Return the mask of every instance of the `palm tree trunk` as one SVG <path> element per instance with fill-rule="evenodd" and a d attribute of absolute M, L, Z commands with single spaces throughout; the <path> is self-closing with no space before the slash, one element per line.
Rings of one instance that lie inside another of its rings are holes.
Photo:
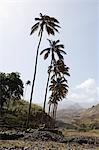
<path fill-rule="evenodd" d="M 55 109 L 55 105 L 53 103 L 53 106 L 52 117 L 54 120 Z"/>
<path fill-rule="evenodd" d="M 29 120 L 31 108 L 32 100 L 34 90 L 34 86 L 36 74 L 37 68 L 37 63 L 39 51 L 39 49 L 41 42 L 43 33 L 43 29 L 40 36 L 39 44 L 38 42 L 38 44 L 36 57 L 35 66 L 34 74 L 33 79 L 31 92 L 30 101 L 28 114 L 26 127 L 28 128 L 29 124 Z"/>
<path fill-rule="evenodd" d="M 49 105 L 48 114 L 49 116 L 50 114 L 51 106 L 51 102 Z"/>
<path fill-rule="evenodd" d="M 2 117 L 3 103 L 1 99 L 0 108 L 0 117 Z"/>
<path fill-rule="evenodd" d="M 45 108 L 47 96 L 48 87 L 50 78 L 50 74 L 49 72 L 48 77 L 46 87 L 45 96 L 44 101 L 43 110 L 45 113 Z"/>
<path fill-rule="evenodd" d="M 45 113 L 45 109 L 47 96 L 48 87 L 50 78 L 50 74 L 49 72 L 48 77 L 46 87 L 45 96 L 44 101 L 43 110 Z M 50 66 L 52 65 L 52 59 L 51 61 L 51 65 Z"/>
<path fill-rule="evenodd" d="M 55 104 L 55 112 L 54 117 L 55 121 L 56 119 L 57 107 L 59 105 Z"/>

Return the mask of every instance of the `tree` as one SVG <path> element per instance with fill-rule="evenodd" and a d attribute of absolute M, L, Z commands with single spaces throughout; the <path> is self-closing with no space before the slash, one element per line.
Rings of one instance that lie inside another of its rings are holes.
<path fill-rule="evenodd" d="M 51 46 L 41 51 L 40 55 L 42 55 L 44 52 L 44 60 L 46 60 L 51 53 L 51 59 L 50 68 L 52 67 L 53 63 L 55 63 L 56 61 L 55 54 L 57 58 L 57 55 L 60 60 L 64 59 L 63 58 L 62 54 L 66 54 L 66 52 L 62 49 L 64 49 L 64 45 L 59 43 L 61 42 L 59 40 L 53 41 L 48 39 L 50 45 Z M 47 95 L 48 88 L 50 76 L 50 69 L 47 70 L 49 70 L 48 73 L 48 77 L 46 87 L 45 96 L 44 100 L 43 111 L 45 111 L 45 107 L 46 103 Z"/>
<path fill-rule="evenodd" d="M 69 67 L 68 67 L 64 64 L 64 60 L 60 59 L 56 61 L 55 61 L 51 67 L 50 65 L 48 70 L 51 74 L 52 73 L 51 79 L 55 79 L 56 76 L 56 79 L 59 75 L 59 77 L 63 77 L 67 75 L 68 76 L 70 76 L 69 71 Z"/>
<path fill-rule="evenodd" d="M 30 100 L 29 109 L 27 121 L 27 128 L 29 124 L 29 119 L 31 107 L 33 93 L 34 91 L 34 85 L 36 76 L 37 66 L 38 59 L 39 49 L 41 42 L 43 34 L 44 29 L 46 29 L 46 30 L 49 36 L 50 35 L 55 35 L 55 31 L 58 32 L 58 29 L 57 28 L 61 27 L 57 24 L 59 24 L 59 21 L 53 17 L 51 17 L 47 15 L 42 15 L 40 12 L 40 18 L 35 18 L 35 22 L 36 20 L 37 22 L 36 24 L 32 26 L 30 35 L 31 35 L 36 31 L 39 29 L 38 36 L 40 37 L 39 42 L 37 48 L 36 58 L 35 65 L 34 73 L 33 78 L 31 93 Z"/>
<path fill-rule="evenodd" d="M 56 113 L 59 99 L 58 95 L 56 95 L 53 93 L 52 93 L 49 99 L 49 103 L 48 101 L 49 105 L 49 107 L 48 114 L 50 115 L 51 112 L 51 116 L 54 118 L 52 119 L 56 119 Z M 49 111 L 51 111 L 51 107 L 53 104 L 53 108 L 52 112 Z"/>
<path fill-rule="evenodd" d="M 21 97 L 22 95 L 23 97 L 23 90 L 24 86 L 23 88 L 23 83 L 21 79 L 20 80 L 20 76 L 19 73 L 15 73 L 14 72 L 6 74 L 4 73 L 0 73 L 0 100 L 1 112 L 2 114 L 3 105 L 5 101 L 6 103 L 9 99 L 13 98 L 14 99 L 20 99 Z"/>
<path fill-rule="evenodd" d="M 27 80 L 26 84 L 25 82 L 25 88 L 24 95 L 23 99 L 25 99 L 25 98 L 26 93 L 27 89 L 28 84 L 30 86 L 31 85 L 31 81 L 30 80 Z"/>
<path fill-rule="evenodd" d="M 49 90 L 52 92 L 49 100 L 51 104 L 52 103 L 54 105 L 53 110 L 53 118 L 55 119 L 56 118 L 56 114 L 58 102 L 62 100 L 64 98 L 65 98 L 68 92 L 68 90 L 67 79 L 66 81 L 63 77 L 59 77 L 55 79 L 52 79 L 51 84 L 49 86 Z"/>
<path fill-rule="evenodd" d="M 6 98 L 9 98 L 9 95 L 8 90 L 6 84 L 7 86 L 6 82 L 7 84 L 6 79 L 6 74 L 4 73 L 0 73 L 0 113 L 2 116 L 2 111 L 4 102 L 8 99 Z"/>
<path fill-rule="evenodd" d="M 21 79 L 20 78 L 20 74 L 17 72 L 13 72 L 6 75 L 6 77 L 7 81 L 8 91 L 11 99 L 12 98 L 17 99 L 21 99 L 21 96 L 23 96 L 23 90 L 24 86 L 23 88 L 23 83 Z"/>

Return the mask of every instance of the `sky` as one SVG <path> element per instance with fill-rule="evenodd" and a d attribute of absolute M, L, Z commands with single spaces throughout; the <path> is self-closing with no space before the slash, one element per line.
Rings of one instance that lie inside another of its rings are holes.
<path fill-rule="evenodd" d="M 39 38 L 37 35 L 37 32 L 30 36 L 31 27 L 35 24 L 34 18 L 39 16 L 39 12 L 40 13 L 55 17 L 59 20 L 61 28 L 58 33 L 54 36 L 48 36 L 44 31 L 42 42 L 40 47 L 40 51 L 45 48 L 49 46 L 47 38 L 54 40 L 60 39 L 60 42 L 65 45 L 65 50 L 68 55 L 64 56 L 65 64 L 70 67 L 70 73 L 71 77 L 67 78 L 69 86 L 69 92 L 67 98 L 63 102 L 67 101 L 71 101 L 83 103 L 95 103 L 99 102 L 99 95 L 98 97 L 99 89 L 99 58 L 98 60 L 99 54 L 99 41 L 98 43 L 99 37 L 99 1 L 97 0 L 53 0 L 55 1 L 49 0 L 0 0 L 0 72 L 18 72 L 21 74 L 21 78 L 25 84 L 27 80 L 32 81 L 34 70 L 35 58 L 37 46 Z M 37 74 L 35 84 L 33 99 L 33 102 L 38 103 L 42 103 L 44 99 L 44 96 L 47 78 L 47 69 L 50 63 L 50 56 L 47 61 L 43 60 L 43 56 L 39 56 L 38 61 Z M 29 100 L 31 87 L 28 87 L 25 97 L 26 100 Z"/>

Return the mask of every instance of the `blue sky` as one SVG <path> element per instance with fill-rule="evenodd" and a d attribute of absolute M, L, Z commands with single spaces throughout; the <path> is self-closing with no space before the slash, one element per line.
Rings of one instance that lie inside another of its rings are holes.
<path fill-rule="evenodd" d="M 98 66 L 99 62 L 98 60 L 99 52 L 98 54 L 99 42 L 98 44 L 99 35 L 98 37 L 99 32 L 98 27 L 99 29 L 99 9 L 98 11 L 99 5 L 98 0 L 53 0 L 55 1 L 49 0 L 0 0 L 0 72 L 9 72 L 16 71 L 21 73 L 21 77 L 24 83 L 28 80 L 32 80 L 33 73 L 34 69 L 35 57 L 38 40 L 37 33 L 31 36 L 29 35 L 30 33 L 31 26 L 35 23 L 34 18 L 39 16 L 39 13 L 45 14 L 53 16 L 59 20 L 61 28 L 60 30 L 60 34 L 57 33 L 55 37 L 49 36 L 44 31 L 43 38 L 41 45 L 40 51 L 45 48 L 49 46 L 46 40 L 48 38 L 57 40 L 58 39 L 65 45 L 65 49 L 68 55 L 64 56 L 65 62 L 70 68 L 70 73 L 72 77 L 68 78 L 70 88 L 67 101 L 68 100 L 84 102 L 93 102 L 98 101 L 99 82 L 98 77 L 99 73 Z M 47 68 L 50 63 L 50 58 L 46 61 L 44 61 L 42 56 L 39 56 L 39 59 L 36 79 L 33 100 L 37 103 L 42 103 L 44 96 L 45 89 L 47 77 Z M 30 88 L 27 89 L 26 99 L 29 99 L 30 93 Z"/>

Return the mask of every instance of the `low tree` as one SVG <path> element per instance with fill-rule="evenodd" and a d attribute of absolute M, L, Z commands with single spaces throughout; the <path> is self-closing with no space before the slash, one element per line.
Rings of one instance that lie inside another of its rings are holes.
<path fill-rule="evenodd" d="M 2 116 L 2 113 L 4 102 L 6 102 L 6 101 L 9 97 L 8 86 L 7 85 L 6 74 L 4 73 L 0 73 L 0 113 Z"/>
<path fill-rule="evenodd" d="M 23 96 L 23 90 L 24 86 L 23 88 L 23 83 L 21 79 L 20 78 L 20 74 L 17 72 L 11 72 L 13 73 L 9 73 L 6 75 L 8 90 L 8 92 L 10 96 L 10 98 L 17 99 L 21 99 L 21 96 Z"/>
<path fill-rule="evenodd" d="M 1 109 L 0 108 L 1 112 L 2 115 L 2 111 L 4 103 L 8 101 L 13 98 L 14 100 L 18 99 L 17 100 L 21 98 L 22 95 L 23 97 L 23 90 L 24 86 L 23 88 L 23 83 L 21 79 L 20 80 L 20 76 L 19 73 L 15 73 L 13 72 L 11 73 L 6 74 L 4 73 L 0 73 L 0 103 Z"/>

